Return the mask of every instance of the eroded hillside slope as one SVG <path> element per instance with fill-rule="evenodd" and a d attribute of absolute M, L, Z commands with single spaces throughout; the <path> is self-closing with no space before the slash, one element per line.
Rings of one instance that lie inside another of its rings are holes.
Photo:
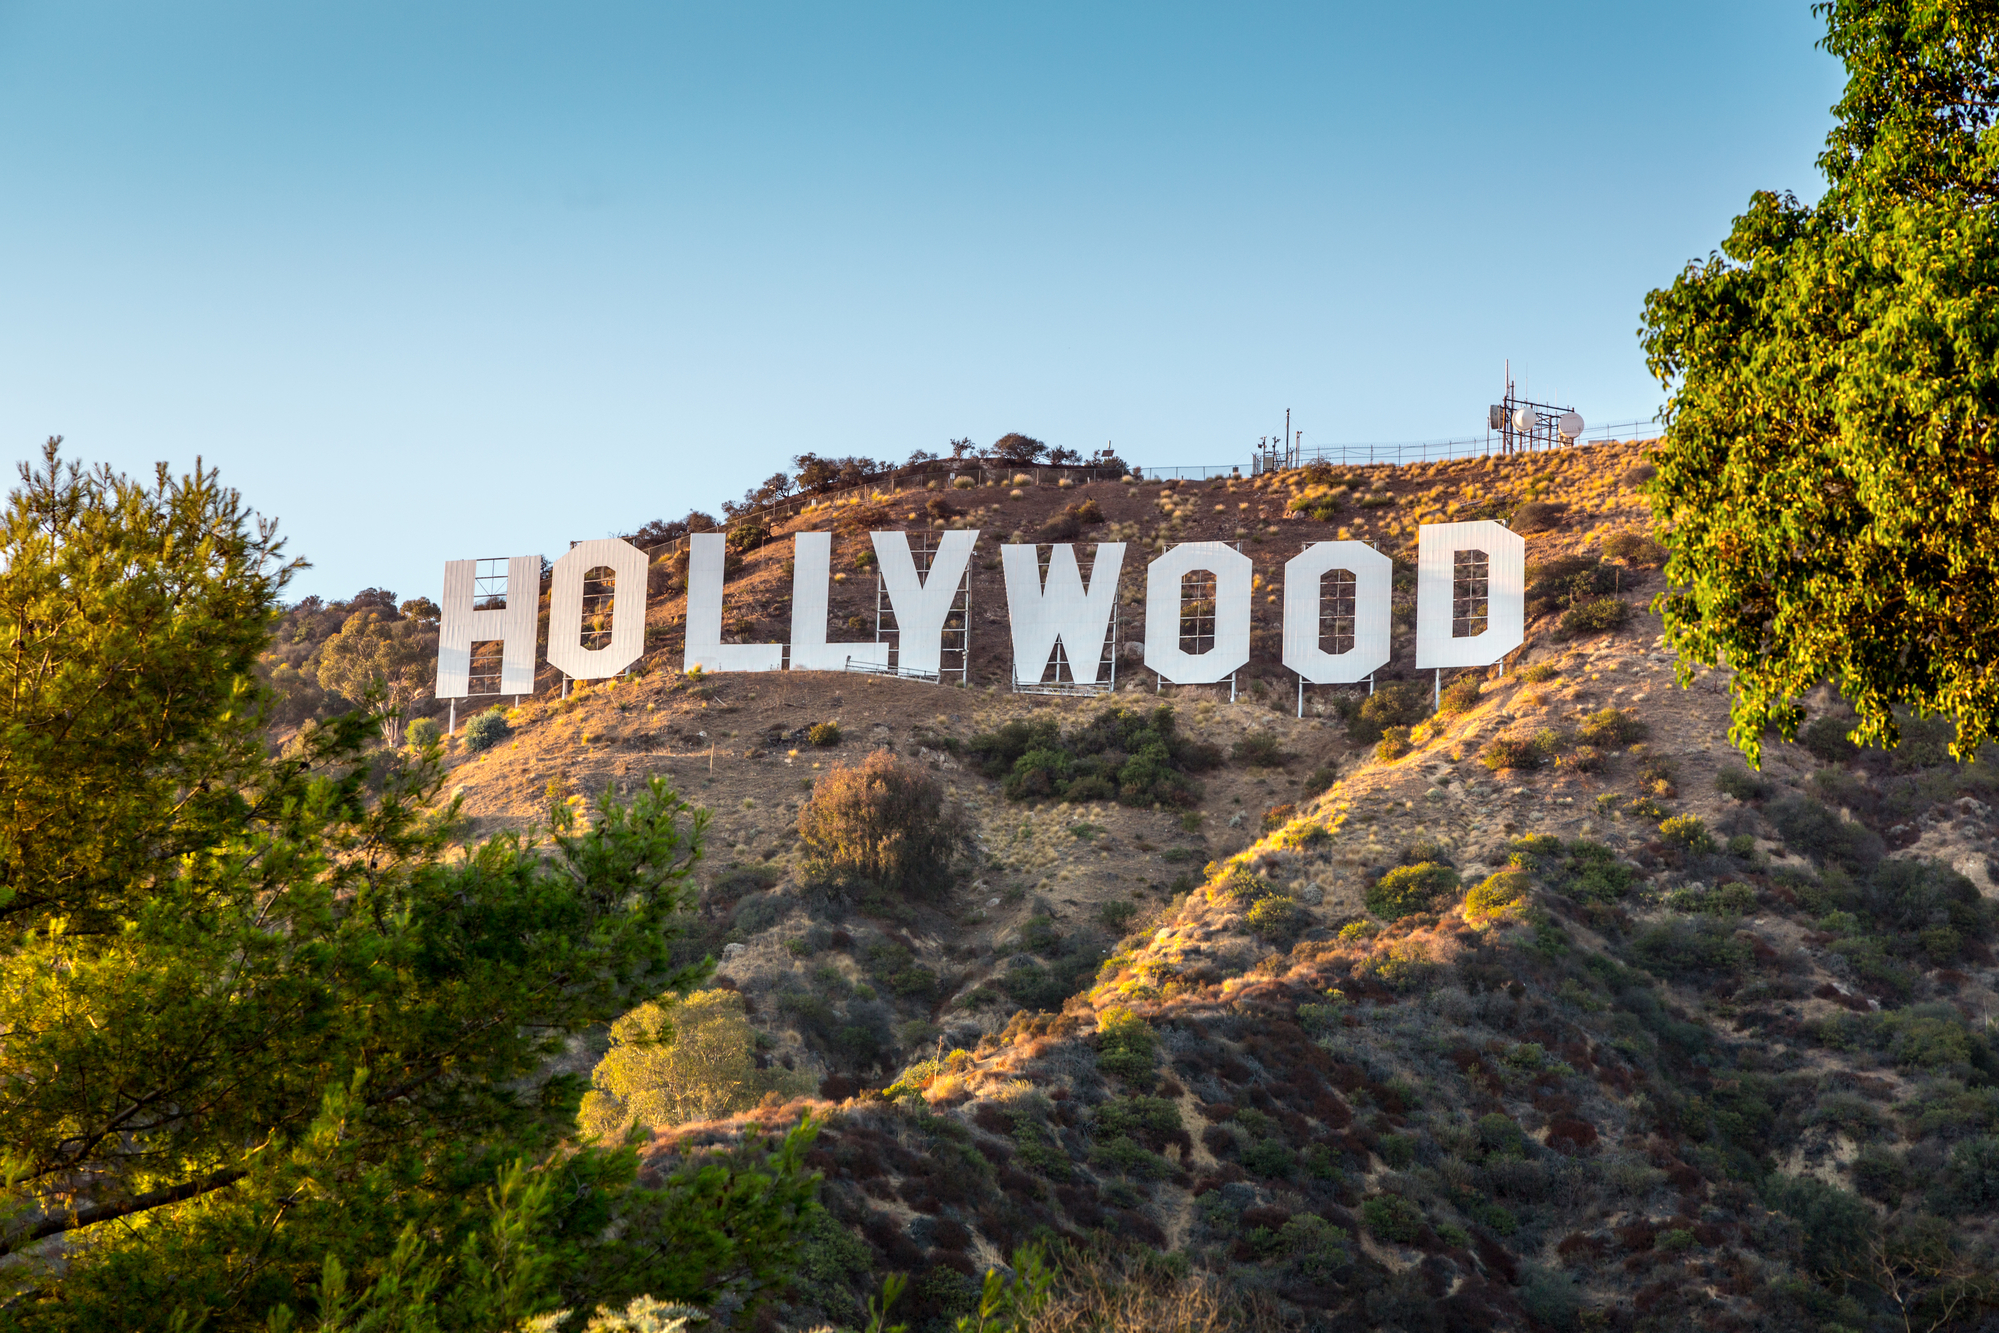
<path fill-rule="evenodd" d="M 1985 1032 L 1995 995 L 1991 760 L 1953 765 L 1936 726 L 1914 720 L 1896 753 L 1863 756 L 1844 744 L 1836 699 L 1815 697 L 1801 745 L 1771 744 L 1763 774 L 1745 773 L 1727 746 L 1726 679 L 1708 672 L 1678 686 L 1646 605 L 1660 585 L 1643 557 L 1600 563 L 1607 540 L 1639 527 L 1632 451 L 1581 451 L 1492 467 L 1380 470 L 1356 491 L 1297 474 L 1196 492 L 1105 485 L 1101 536 L 1135 522 L 1134 541 L 1245 531 L 1266 584 L 1303 535 L 1357 525 L 1393 550 L 1421 513 L 1494 512 L 1527 526 L 1538 591 L 1527 645 L 1503 666 L 1452 682 L 1444 713 L 1429 715 L 1433 682 L 1383 678 L 1378 696 L 1315 690 L 1301 719 L 1288 686 L 1176 690 L 1129 678 L 1112 700 L 1058 701 L 985 689 L 1006 659 L 965 689 L 813 673 L 686 679 L 664 670 L 520 709 L 511 741 L 455 763 L 468 806 L 486 826 L 533 821 L 548 802 L 661 773 L 716 812 L 697 949 L 714 951 L 766 1037 L 762 1057 L 819 1086 L 820 1095 L 660 1136 L 655 1161 L 817 1113 L 826 1216 L 779 1317 L 790 1326 L 863 1323 L 862 1299 L 893 1269 L 917 1275 L 903 1316 L 926 1328 L 968 1309 L 974 1273 L 1038 1233 L 1143 1249 L 1165 1282 L 1216 1274 L 1272 1320 L 1325 1328 L 1873 1327 L 1892 1265 L 1905 1292 L 1948 1292 L 1954 1269 L 1913 1259 L 1928 1235 L 1974 1271 L 1999 1187 L 1999 1070 Z M 934 768 L 973 821 L 976 849 L 947 897 L 919 902 L 831 893 L 800 873 L 793 825 L 817 769 L 881 746 Z M 1112 706 L 1143 720 L 1164 703 L 1188 752 L 1181 805 L 1009 800 L 1002 772 L 1008 724 L 1075 739 Z M 777 615 L 781 544 L 750 552 L 732 595 Z M 987 501 L 1020 525 L 1055 520 L 1074 494 Z M 667 570 L 652 613 L 669 664 L 678 605 Z M 816 748 L 805 730 L 831 720 L 843 739 Z"/>

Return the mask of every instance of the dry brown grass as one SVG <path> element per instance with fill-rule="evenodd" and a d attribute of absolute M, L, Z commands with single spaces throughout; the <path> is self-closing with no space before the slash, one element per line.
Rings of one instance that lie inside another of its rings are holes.
<path fill-rule="evenodd" d="M 1287 1327 L 1272 1304 L 1254 1294 L 1230 1289 L 1214 1274 L 1198 1271 L 1181 1276 L 1142 1267 L 1131 1259 L 1085 1253 L 1071 1258 L 1060 1271 L 1050 1301 L 1027 1326 L 1030 1333 L 1220 1333 L 1224 1330 L 1273 1333 Z"/>

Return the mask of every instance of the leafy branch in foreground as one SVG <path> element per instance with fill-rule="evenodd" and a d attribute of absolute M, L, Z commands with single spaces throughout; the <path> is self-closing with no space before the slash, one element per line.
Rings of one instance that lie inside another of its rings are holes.
<path fill-rule="evenodd" d="M 750 1298 L 778 1272 L 813 1188 L 800 1160 L 809 1125 L 775 1150 L 754 1145 L 641 1184 L 635 1146 L 573 1144 L 582 1078 L 548 1071 L 568 1036 L 660 994 L 685 994 L 710 968 L 670 963 L 707 818 L 656 779 L 622 802 L 605 793 L 583 827 L 460 846 L 456 801 L 444 801 L 441 751 L 378 752 L 383 709 L 372 706 L 307 731 L 281 755 L 268 753 L 253 673 L 290 573 L 274 531 L 206 470 L 145 485 L 61 462 L 53 440 L 39 468 L 24 468 L 1 525 L 0 608 L 13 633 L 0 750 L 0 1327 L 252 1329 L 371 1302 L 380 1328 L 422 1306 L 427 1328 L 488 1328 L 555 1307 L 640 1295 L 705 1302 L 731 1284 Z"/>
<path fill-rule="evenodd" d="M 1755 764 L 1767 730 L 1792 738 L 1803 715 L 1795 699 L 1831 678 L 1860 714 L 1853 740 L 1888 747 L 1897 741 L 1896 706 L 1955 719 L 1960 760 L 1993 736 L 1999 713 L 1999 222 L 1990 209 L 1999 150 L 1999 20 L 1988 7 L 1889 0 L 1842 0 L 1816 7 L 1829 23 L 1823 46 L 1844 61 L 1849 78 L 1821 164 L 1831 187 L 1817 206 L 1759 191 L 1718 252 L 1647 297 L 1642 337 L 1651 370 L 1670 393 L 1650 500 L 1665 530 L 1672 590 L 1661 599 L 1668 637 L 1684 661 L 1734 669 L 1734 741 Z"/>

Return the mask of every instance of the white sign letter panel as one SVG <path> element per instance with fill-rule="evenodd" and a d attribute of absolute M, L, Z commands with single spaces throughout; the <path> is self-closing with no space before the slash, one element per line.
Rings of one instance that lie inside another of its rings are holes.
<path fill-rule="evenodd" d="M 684 669 L 699 667 L 706 672 L 749 672 L 778 670 L 782 667 L 783 644 L 721 644 L 721 628 L 727 537 L 717 531 L 690 535 L 686 631 Z"/>
<path fill-rule="evenodd" d="M 1041 581 L 1035 545 L 1003 545 L 1001 551 L 1013 645 L 1015 683 L 1039 683 L 1058 639 L 1062 644 L 1076 682 L 1099 684 L 1104 644 L 1115 599 L 1125 543 L 1098 543 L 1089 589 L 1084 588 L 1073 544 L 1053 545 L 1045 588 Z"/>
<path fill-rule="evenodd" d="M 899 631 L 897 672 L 936 675 L 940 672 L 943 628 L 974 548 L 979 530 L 959 529 L 944 532 L 927 574 L 917 574 L 905 531 L 873 532 L 871 536 Z"/>
<path fill-rule="evenodd" d="M 1252 593 L 1252 562 L 1248 557 L 1219 541 L 1181 544 L 1148 565 L 1145 664 L 1166 680 L 1178 684 L 1212 683 L 1224 679 L 1249 660 Z M 1200 654 L 1185 653 L 1178 644 L 1183 576 L 1196 570 L 1212 572 L 1216 579 L 1215 646 Z"/>
<path fill-rule="evenodd" d="M 613 677 L 642 657 L 644 647 L 648 562 L 644 553 L 622 539 L 610 538 L 579 542 L 556 562 L 552 573 L 549 641 L 546 654 L 549 664 L 574 679 L 596 679 Z M 600 566 L 610 568 L 614 574 L 611 641 L 606 647 L 591 650 L 582 646 L 585 574 Z"/>
<path fill-rule="evenodd" d="M 889 647 L 884 643 L 827 643 L 829 601 L 831 533 L 807 532 L 795 534 L 790 669 L 844 671 L 850 661 L 886 667 Z"/>
<path fill-rule="evenodd" d="M 1283 663 L 1310 683 L 1348 683 L 1365 679 L 1390 660 L 1392 559 L 1359 541 L 1316 542 L 1285 565 Z M 1354 581 L 1353 642 L 1349 650 L 1339 653 L 1327 652 L 1321 642 L 1322 578 L 1333 569 L 1351 572 Z"/>
<path fill-rule="evenodd" d="M 1422 525 L 1419 532 L 1417 635 L 1417 668 L 1422 669 L 1490 665 L 1521 644 L 1524 634 L 1524 538 L 1494 520 Z M 1481 634 L 1453 638 L 1456 553 L 1473 550 L 1484 552 L 1487 560 L 1487 627 Z"/>
<path fill-rule="evenodd" d="M 503 609 L 475 609 L 476 560 L 448 561 L 445 570 L 438 654 L 436 698 L 469 698 L 469 671 L 472 643 L 497 640 L 503 643 L 500 694 L 533 694 L 541 561 L 539 556 L 509 557 L 506 601 Z"/>

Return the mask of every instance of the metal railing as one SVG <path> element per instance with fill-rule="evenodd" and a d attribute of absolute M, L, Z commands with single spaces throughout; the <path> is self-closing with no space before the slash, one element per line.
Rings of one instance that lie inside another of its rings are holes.
<path fill-rule="evenodd" d="M 1407 442 L 1361 443 L 1313 447 L 1300 450 L 1302 464 L 1320 462 L 1352 466 L 1446 461 L 1463 458 L 1503 455 L 1499 433 L 1490 431 L 1479 436 L 1454 439 Z M 1549 452 L 1557 449 L 1600 444 L 1617 440 L 1657 438 L 1662 429 L 1651 421 L 1625 421 L 1585 430 L 1579 438 L 1538 447 L 1532 452 Z M 1259 472 L 1264 471 L 1265 456 L 1253 455 L 1253 466 Z"/>

